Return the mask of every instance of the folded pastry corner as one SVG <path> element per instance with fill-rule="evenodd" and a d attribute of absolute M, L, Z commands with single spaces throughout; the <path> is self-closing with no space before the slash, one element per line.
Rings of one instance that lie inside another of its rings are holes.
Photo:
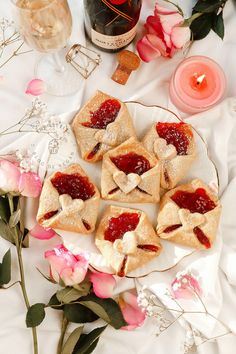
<path fill-rule="evenodd" d="M 37 222 L 46 228 L 50 228 L 76 232 L 87 234 L 94 231 L 97 218 L 100 199 L 100 195 L 98 189 L 91 181 L 79 164 L 73 164 L 61 171 L 57 171 L 45 180 L 40 198 L 37 216 Z"/>
<path fill-rule="evenodd" d="M 142 144 L 136 138 L 132 137 L 114 149 L 109 151 L 104 155 L 102 167 L 101 184 L 101 188 L 102 198 L 106 199 L 119 201 L 129 203 L 154 203 L 159 201 L 160 183 L 160 167 L 158 162 L 154 155 L 147 151 Z"/>
<path fill-rule="evenodd" d="M 175 123 L 163 122 L 156 122 L 151 128 L 144 137 L 143 142 L 146 149 L 155 155 L 160 162 L 161 166 L 161 187 L 165 189 L 173 189 L 181 179 L 185 176 L 194 160 L 196 156 L 196 152 L 193 131 L 192 133 L 192 128 L 189 124 L 182 122 Z"/>
<path fill-rule="evenodd" d="M 115 98 L 100 91 L 97 91 L 93 97 L 88 101 L 76 115 L 73 121 L 72 126 L 83 159 L 89 162 L 95 162 L 101 160 L 104 154 L 109 150 L 120 144 L 132 136 L 136 136 L 135 130 L 133 124 L 132 119 L 126 106 L 123 102 Z"/>
<path fill-rule="evenodd" d="M 166 193 L 161 200 L 157 223 L 157 234 L 163 239 L 180 244 L 198 249 L 210 249 L 216 237 L 221 211 L 221 205 L 219 199 L 205 183 L 199 179 L 196 179 L 185 185 L 181 185 Z"/>
<path fill-rule="evenodd" d="M 98 227 L 96 234 L 95 242 L 99 250 L 118 276 L 122 277 L 126 275 L 130 272 L 140 267 L 154 258 L 159 255 L 162 249 L 159 238 L 156 234 L 147 216 L 143 211 L 114 206 L 107 207 Z"/>

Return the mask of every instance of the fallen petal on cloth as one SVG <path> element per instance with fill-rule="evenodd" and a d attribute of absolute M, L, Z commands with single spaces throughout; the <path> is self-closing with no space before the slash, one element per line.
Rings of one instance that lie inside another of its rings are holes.
<path fill-rule="evenodd" d="M 37 79 L 33 79 L 28 83 L 27 88 L 25 92 L 27 94 L 35 96 L 39 96 L 46 92 L 46 84 L 43 80 Z"/>
<path fill-rule="evenodd" d="M 54 230 L 49 228 L 43 228 L 41 225 L 37 224 L 30 230 L 30 235 L 35 238 L 41 240 L 48 240 L 54 237 L 56 234 Z"/>

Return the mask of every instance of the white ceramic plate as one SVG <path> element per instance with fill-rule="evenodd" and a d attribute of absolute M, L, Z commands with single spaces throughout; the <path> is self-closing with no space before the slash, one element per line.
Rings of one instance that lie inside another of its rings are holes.
<path fill-rule="evenodd" d="M 148 106 L 135 102 L 127 102 L 126 104 L 133 119 L 137 134 L 141 140 L 153 123 L 158 121 L 165 122 L 179 122 L 180 120 L 174 113 L 158 106 Z M 185 257 L 193 253 L 193 249 L 177 245 L 167 241 L 162 240 L 163 250 L 160 256 L 155 258 L 144 266 L 130 273 L 128 277 L 140 277 L 155 271 L 163 271 L 172 267 L 179 262 Z M 195 178 L 200 178 L 208 184 L 218 187 L 218 178 L 217 171 L 213 163 L 209 158 L 206 144 L 198 133 L 194 129 L 194 135 L 197 148 L 197 157 L 189 172 L 181 183 L 187 182 Z M 90 253 L 90 264 L 98 270 L 111 273 L 113 272 L 95 245 L 94 240 L 94 234 L 90 235 L 82 235 L 74 233 L 57 230 L 59 234 L 63 237 L 66 247 L 75 253 L 84 250 Z M 146 212 L 155 229 L 158 210 L 158 205 L 152 204 L 129 204 L 105 201 L 101 201 L 101 207 L 98 221 L 100 219 L 105 206 L 110 204 L 119 205 L 140 209 Z M 80 159 L 79 162 L 94 182 L 100 187 L 101 163 L 95 164 L 90 164 Z"/>

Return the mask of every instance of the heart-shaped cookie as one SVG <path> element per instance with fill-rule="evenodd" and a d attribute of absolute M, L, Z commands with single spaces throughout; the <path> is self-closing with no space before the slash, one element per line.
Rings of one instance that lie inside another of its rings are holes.
<path fill-rule="evenodd" d="M 178 212 L 180 220 L 184 228 L 187 229 L 192 230 L 196 227 L 202 225 L 205 221 L 205 217 L 203 214 L 197 213 L 191 213 L 189 210 L 185 209 L 180 209 Z"/>
<path fill-rule="evenodd" d="M 96 132 L 94 138 L 95 136 L 96 141 L 106 144 L 106 145 L 115 146 L 117 141 L 117 137 L 119 133 L 119 124 L 115 123 L 117 122 L 113 122 L 109 124 L 108 125 L 105 130 L 103 129 Z"/>
<path fill-rule="evenodd" d="M 158 159 L 163 160 L 169 160 L 177 156 L 177 152 L 175 146 L 171 144 L 168 145 L 165 139 L 159 138 L 156 140 L 155 141 L 153 147 L 154 152 L 158 158 Z"/>
<path fill-rule="evenodd" d="M 129 232 L 127 232 L 124 234 L 122 239 L 118 239 L 113 243 L 113 247 L 120 253 L 128 255 L 131 254 L 135 253 L 138 243 L 138 239 L 137 234 L 133 231 Z"/>
<path fill-rule="evenodd" d="M 70 195 L 64 194 L 59 196 L 59 200 L 62 208 L 62 211 L 68 216 L 74 213 L 81 211 L 84 207 L 84 201 L 81 199 L 75 199 L 73 200 Z"/>
<path fill-rule="evenodd" d="M 127 175 L 122 171 L 118 171 L 113 174 L 113 179 L 119 188 L 126 194 L 130 193 L 132 191 L 138 186 L 141 181 L 141 177 L 137 174 L 133 173 L 131 173 Z"/>

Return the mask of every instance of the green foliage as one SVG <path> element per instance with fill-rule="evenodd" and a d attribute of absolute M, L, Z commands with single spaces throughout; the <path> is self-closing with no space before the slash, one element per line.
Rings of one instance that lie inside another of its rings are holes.
<path fill-rule="evenodd" d="M 28 328 L 35 327 L 36 327 L 41 324 L 45 317 L 45 304 L 41 303 L 37 303 L 33 305 L 28 309 L 26 317 L 26 324 Z"/>
<path fill-rule="evenodd" d="M 187 20 L 191 23 L 190 28 L 192 32 L 194 41 L 205 38 L 212 29 L 222 40 L 224 37 L 224 26 L 223 13 L 224 7 L 227 1 L 228 0 L 198 0 L 195 6 L 193 7 L 192 16 L 191 18 Z"/>
<path fill-rule="evenodd" d="M 10 248 L 5 254 L 2 260 L 2 263 L 0 263 L 0 287 L 2 287 L 4 285 L 9 283 L 11 279 L 11 255 Z"/>
<path fill-rule="evenodd" d="M 80 304 L 77 303 L 73 304 L 74 303 L 70 304 L 64 305 L 64 314 L 66 318 L 69 322 L 78 323 L 87 323 L 92 322 L 98 319 L 100 317 L 97 315 L 91 310 Z"/>
<path fill-rule="evenodd" d="M 93 352 L 96 347 L 99 340 L 100 336 L 102 333 L 106 328 L 106 326 L 98 328 L 97 328 L 90 332 L 91 333 L 81 335 L 76 345 L 72 354 L 89 354 Z"/>
<path fill-rule="evenodd" d="M 81 298 L 79 302 L 84 306 L 88 308 L 105 321 L 116 329 L 120 329 L 122 326 L 126 326 L 127 324 L 123 317 L 122 313 L 118 304 L 114 300 L 110 298 L 106 299 L 102 299 L 97 297 L 93 294 L 88 295 L 88 296 Z"/>

